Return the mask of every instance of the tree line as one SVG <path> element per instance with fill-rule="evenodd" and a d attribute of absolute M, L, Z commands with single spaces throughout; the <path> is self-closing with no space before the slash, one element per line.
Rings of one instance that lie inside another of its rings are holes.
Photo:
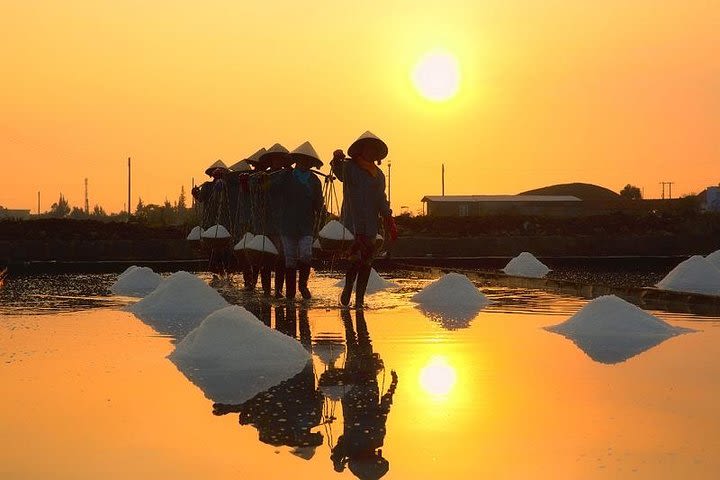
<path fill-rule="evenodd" d="M 193 208 L 188 206 L 184 187 L 181 187 L 178 199 L 171 203 L 167 198 L 162 205 L 154 204 L 145 204 L 140 197 L 129 220 L 150 225 L 180 225 L 196 223 L 197 216 Z M 64 218 L 82 220 L 89 219 L 103 221 L 128 221 L 128 212 L 107 213 L 101 205 L 95 204 L 92 209 L 86 209 L 71 205 L 61 192 L 58 201 L 53 203 L 48 211 L 34 218 Z"/>

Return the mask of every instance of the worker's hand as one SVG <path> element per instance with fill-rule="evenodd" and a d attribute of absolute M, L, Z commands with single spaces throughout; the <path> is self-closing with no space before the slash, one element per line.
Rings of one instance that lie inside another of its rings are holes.
<path fill-rule="evenodd" d="M 338 161 L 343 160 L 345 159 L 345 155 L 342 149 L 338 149 L 333 152 L 333 161 Z"/>

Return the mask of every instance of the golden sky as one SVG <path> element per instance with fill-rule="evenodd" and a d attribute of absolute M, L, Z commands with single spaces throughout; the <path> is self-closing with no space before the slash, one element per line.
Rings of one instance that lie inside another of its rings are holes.
<path fill-rule="evenodd" d="M 147 204 L 176 199 L 182 184 L 189 190 L 192 177 L 202 182 L 204 168 L 220 157 L 230 164 L 278 141 L 291 148 L 309 139 L 325 159 L 368 129 L 388 141 L 392 163 L 392 203 L 397 212 L 402 204 L 418 211 L 422 195 L 440 193 L 440 162 L 446 162 L 446 194 L 508 194 L 553 183 L 580 181 L 597 183 L 617 191 L 628 182 L 644 187 L 646 197 L 659 197 L 661 181 L 674 181 L 674 196 L 718 183 L 720 154 L 720 4 L 715 0 L 559 0 L 411 1 L 275 0 L 253 1 L 221 0 L 0 0 L 0 166 L 5 183 L 0 191 L 0 206 L 35 209 L 37 190 L 42 192 L 42 211 L 63 192 L 73 205 L 83 204 L 83 178 L 89 178 L 91 206 L 97 202 L 112 212 L 122 209 L 126 198 L 126 158 L 134 157 L 133 205 L 140 195 Z M 461 68 L 461 88 L 453 99 L 440 103 L 425 100 L 414 88 L 409 75 L 419 57 L 437 47 L 454 54 Z"/>

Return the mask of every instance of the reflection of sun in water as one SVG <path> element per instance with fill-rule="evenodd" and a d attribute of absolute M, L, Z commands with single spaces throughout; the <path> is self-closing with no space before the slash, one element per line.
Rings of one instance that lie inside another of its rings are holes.
<path fill-rule="evenodd" d="M 446 52 L 435 50 L 427 53 L 418 61 L 412 73 L 412 79 L 415 86 L 421 95 L 430 100 L 439 102 L 452 98 L 457 92 L 459 88 L 460 76 L 459 65 L 457 59 L 451 54 Z"/>
<path fill-rule="evenodd" d="M 444 356 L 434 356 L 429 362 L 421 371 L 420 376 L 420 383 L 425 391 L 432 395 L 439 396 L 445 396 L 452 390 L 457 380 L 455 370 L 452 366 L 448 364 Z"/>

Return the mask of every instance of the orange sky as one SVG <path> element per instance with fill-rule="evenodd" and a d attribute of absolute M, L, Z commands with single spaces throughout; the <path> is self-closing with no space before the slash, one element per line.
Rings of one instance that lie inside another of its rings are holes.
<path fill-rule="evenodd" d="M 271 0 L 259 1 L 206 0 L 102 1 L 7 0 L 0 2 L 0 57 L 3 67 L 0 94 L 0 171 L 6 180 L 0 193 L 0 206 L 35 209 L 37 190 L 41 191 L 43 211 L 63 192 L 73 205 L 83 204 L 83 178 L 90 178 L 90 201 L 113 211 L 121 210 L 126 197 L 126 157 L 134 157 L 133 205 L 140 195 L 147 204 L 176 199 L 182 184 L 189 188 L 192 176 L 202 181 L 204 168 L 219 157 L 231 163 L 277 141 L 291 148 L 309 139 L 325 159 L 369 128 L 388 142 L 392 164 L 392 200 L 396 212 L 402 204 L 418 211 L 422 195 L 440 193 L 440 162 L 447 163 L 446 194 L 512 193 L 553 183 L 579 181 L 598 183 L 617 191 L 628 182 L 644 187 L 646 197 L 659 197 L 661 180 L 674 180 L 674 196 L 718 183 L 720 112 L 720 4 L 711 0 L 608 0 L 598 3 L 583 0 L 381 1 L 364 2 Z M 413 88 L 409 74 L 418 58 L 435 47 L 455 53 L 463 71 L 459 95 L 444 104 L 424 100 Z"/>

